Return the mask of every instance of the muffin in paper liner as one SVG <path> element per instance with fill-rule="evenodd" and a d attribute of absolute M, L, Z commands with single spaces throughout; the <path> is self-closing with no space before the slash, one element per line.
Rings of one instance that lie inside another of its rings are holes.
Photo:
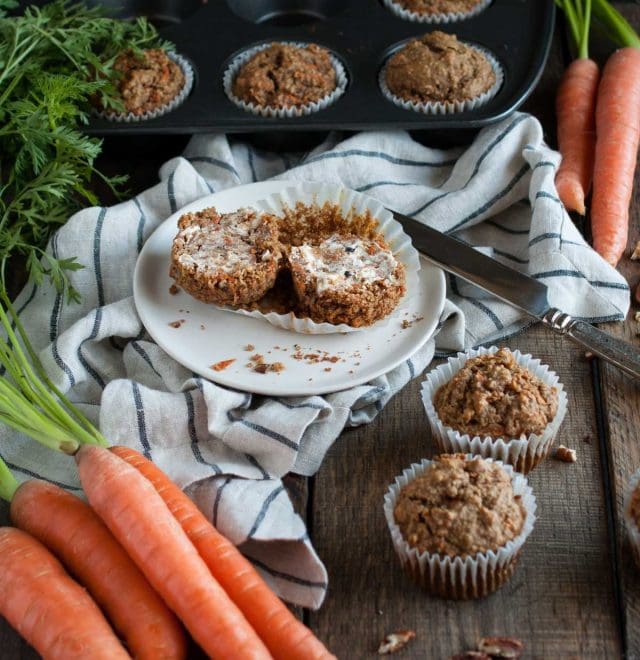
<path fill-rule="evenodd" d="M 634 558 L 637 565 L 640 569 L 640 529 L 637 523 L 632 516 L 630 510 L 631 501 L 634 491 L 640 487 L 640 468 L 631 477 L 628 484 L 624 502 L 623 516 Z"/>
<path fill-rule="evenodd" d="M 526 477 L 514 471 L 512 467 L 496 460 L 511 478 L 514 494 L 520 496 L 526 515 L 521 531 L 516 537 L 494 551 L 480 552 L 464 558 L 419 551 L 411 546 L 403 537 L 400 529 L 395 521 L 394 510 L 400 490 L 411 481 L 423 474 L 433 461 L 424 458 L 420 463 L 413 464 L 402 473 L 388 489 L 384 499 L 384 513 L 391 535 L 394 548 L 406 573 L 420 586 L 430 594 L 453 600 L 466 600 L 484 597 L 501 587 L 511 576 L 515 570 L 521 549 L 532 530 L 536 519 L 536 499 Z M 467 459 L 473 459 L 474 455 L 468 454 Z"/>
<path fill-rule="evenodd" d="M 384 238 L 396 259 L 405 265 L 405 293 L 391 313 L 369 326 L 353 327 L 346 324 L 317 323 L 308 318 L 296 316 L 293 312 L 279 314 L 273 311 L 267 313 L 257 310 L 249 310 L 220 306 L 221 309 L 265 320 L 275 326 L 305 334 L 318 334 L 345 333 L 381 327 L 398 316 L 408 301 L 418 293 L 420 262 L 418 253 L 398 222 L 394 220 L 392 214 L 377 200 L 337 184 L 305 182 L 251 204 L 257 211 L 282 216 L 285 207 L 293 208 L 300 202 L 306 205 L 322 205 L 327 202 L 340 208 L 342 214 L 348 223 L 350 216 L 357 216 L 369 212 L 378 225 L 376 229 Z"/>
<path fill-rule="evenodd" d="M 223 87 L 226 95 L 233 104 L 247 112 L 265 117 L 286 118 L 300 117 L 320 111 L 337 101 L 345 92 L 348 84 L 348 77 L 344 66 L 337 56 L 329 49 L 323 46 L 329 53 L 330 59 L 336 73 L 336 87 L 331 93 L 318 101 L 301 106 L 296 106 L 280 108 L 268 106 L 263 106 L 253 103 L 247 103 L 233 94 L 233 83 L 242 66 L 257 53 L 269 47 L 274 43 L 279 43 L 302 47 L 308 46 L 310 42 L 303 42 L 283 40 L 271 40 L 243 51 L 231 60 L 223 75 Z"/>
<path fill-rule="evenodd" d="M 487 58 L 494 72 L 496 79 L 492 87 L 485 92 L 471 99 L 452 102 L 417 102 L 404 99 L 394 94 L 389 88 L 386 82 L 386 72 L 388 61 L 406 42 L 402 43 L 400 48 L 396 48 L 389 54 L 378 75 L 378 81 L 381 92 L 388 101 L 406 110 L 432 115 L 443 115 L 471 111 L 479 108 L 493 98 L 501 88 L 504 81 L 504 72 L 502 66 L 491 52 L 484 48 L 464 41 L 465 45 L 478 51 Z"/>
<path fill-rule="evenodd" d="M 94 113 L 99 117 L 107 120 L 122 123 L 130 123 L 144 121 L 162 116 L 170 112 L 183 103 L 190 93 L 193 87 L 195 77 L 193 68 L 190 62 L 184 57 L 174 52 L 167 52 L 167 56 L 177 64 L 182 70 L 185 77 L 185 82 L 180 92 L 168 103 L 152 111 L 146 112 L 140 115 L 136 115 L 130 112 L 126 113 L 117 113 L 94 109 Z"/>
<path fill-rule="evenodd" d="M 409 10 L 403 7 L 394 0 L 383 0 L 383 5 L 401 19 L 414 22 L 440 25 L 468 19 L 482 12 L 491 4 L 492 0 L 481 0 L 477 5 L 467 12 L 451 12 L 432 14 L 417 12 Z"/>
<path fill-rule="evenodd" d="M 468 453 L 498 460 L 511 465 L 518 471 L 526 474 L 540 463 L 549 453 L 567 410 L 567 395 L 556 374 L 538 360 L 527 354 L 523 355 L 519 350 L 512 351 L 517 363 L 530 371 L 548 385 L 556 388 L 558 396 L 558 406 L 556 414 L 541 434 L 531 434 L 525 438 L 494 438 L 487 436 L 483 438 L 461 433 L 442 423 L 438 416 L 433 403 L 434 396 L 439 387 L 450 380 L 470 359 L 481 355 L 494 354 L 500 349 L 495 346 L 488 348 L 473 349 L 457 355 L 431 371 L 422 385 L 422 398 L 432 433 L 441 452 L 450 453 Z"/>

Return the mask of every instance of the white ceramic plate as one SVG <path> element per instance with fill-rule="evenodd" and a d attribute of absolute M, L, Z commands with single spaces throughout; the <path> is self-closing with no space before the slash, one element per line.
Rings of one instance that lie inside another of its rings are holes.
<path fill-rule="evenodd" d="M 264 321 L 224 311 L 196 300 L 183 291 L 173 296 L 169 291 L 173 281 L 169 276 L 170 252 L 173 239 L 177 232 L 177 220 L 182 214 L 213 206 L 223 213 L 232 211 L 292 185 L 288 180 L 244 185 L 204 197 L 188 205 L 167 219 L 147 240 L 139 256 L 134 276 L 134 298 L 138 313 L 149 334 L 171 357 L 189 369 L 216 383 L 242 391 L 275 396 L 300 396 L 333 392 L 361 384 L 389 371 L 416 352 L 434 332 L 445 302 L 445 280 L 443 271 L 422 258 L 419 276 L 419 293 L 405 303 L 396 319 L 381 328 L 346 334 L 306 335 L 275 327 Z M 256 373 L 248 364 L 254 354 L 262 355 L 266 363 L 280 362 L 285 366 L 282 372 Z M 217 371 L 211 366 L 227 360 L 235 360 L 227 368 Z"/>

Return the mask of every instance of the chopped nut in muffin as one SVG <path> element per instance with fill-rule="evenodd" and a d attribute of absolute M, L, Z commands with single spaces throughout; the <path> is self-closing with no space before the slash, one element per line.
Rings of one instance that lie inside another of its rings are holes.
<path fill-rule="evenodd" d="M 549 386 L 527 369 L 517 363 L 513 354 L 504 347 L 492 355 L 486 354 L 470 359 L 453 377 L 436 391 L 434 405 L 437 415 L 444 424 L 463 434 L 475 436 L 498 438 L 518 438 L 532 434 L 540 434 L 554 417 L 558 409 L 558 393 L 556 388 Z"/>
<path fill-rule="evenodd" d="M 519 534 L 524 524 L 526 513 L 520 498 L 514 494 L 510 476 L 500 465 L 478 457 L 469 459 L 463 454 L 443 454 L 436 457 L 423 474 L 409 482 L 399 493 L 394 512 L 394 518 L 406 542 L 420 552 L 463 557 L 498 549 Z"/>
<path fill-rule="evenodd" d="M 131 50 L 126 51 L 119 55 L 114 64 L 114 69 L 119 75 L 116 85 L 127 112 L 138 116 L 159 109 L 171 102 L 182 90 L 185 84 L 185 76 L 180 66 L 170 58 L 164 50 L 158 49 L 147 49 L 138 54 Z M 106 109 L 107 113 L 112 114 L 116 112 L 111 109 Z"/>
<path fill-rule="evenodd" d="M 434 31 L 419 38 L 413 39 L 390 58 L 386 66 L 385 79 L 389 90 L 396 96 L 408 101 L 419 103 L 429 103 L 436 102 L 451 103 L 473 99 L 486 92 L 496 83 L 496 76 L 491 64 L 485 55 L 477 49 L 462 43 L 453 35 L 439 31 Z"/>
<path fill-rule="evenodd" d="M 336 72 L 327 49 L 314 44 L 300 46 L 284 43 L 274 43 L 253 55 L 240 69 L 233 83 L 232 93 L 239 99 L 247 103 L 263 107 L 279 108 L 302 107 L 321 100 L 336 89 Z"/>

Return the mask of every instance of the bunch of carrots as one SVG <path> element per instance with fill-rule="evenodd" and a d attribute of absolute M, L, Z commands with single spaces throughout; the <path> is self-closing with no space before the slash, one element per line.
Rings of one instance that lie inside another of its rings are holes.
<path fill-rule="evenodd" d="M 0 361 L 8 375 L 0 379 L 0 420 L 53 448 L 75 456 L 79 477 L 89 504 L 55 485 L 35 479 L 19 484 L 0 459 L 0 497 L 10 502 L 10 516 L 15 527 L 0 528 L 0 613 L 47 660 L 140 658 L 144 660 L 183 659 L 187 654 L 187 639 L 183 626 L 210 658 L 259 659 L 274 658 L 309 660 L 334 658 L 317 638 L 290 612 L 233 544 L 215 529 L 190 499 L 158 468 L 139 453 L 127 447 L 107 447 L 107 441 L 72 403 L 54 386 L 43 369 L 6 294 L 0 290 L 0 320 L 8 339 L 0 339 Z"/>
<path fill-rule="evenodd" d="M 577 57 L 567 69 L 559 87 L 556 104 L 558 128 L 558 143 L 563 159 L 556 177 L 558 193 L 566 208 L 584 215 L 586 211 L 585 200 L 593 185 L 590 215 L 593 246 L 606 261 L 615 266 L 624 252 L 627 242 L 630 204 L 640 136 L 640 38 L 622 15 L 605 0 L 556 0 L 556 4 L 563 10 L 577 51 Z M 598 65 L 589 57 L 588 46 L 592 16 L 612 40 L 620 47 L 608 60 L 601 74 Z"/>

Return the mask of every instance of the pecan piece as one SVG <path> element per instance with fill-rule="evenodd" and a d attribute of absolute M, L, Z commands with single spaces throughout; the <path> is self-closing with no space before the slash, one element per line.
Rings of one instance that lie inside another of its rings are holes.
<path fill-rule="evenodd" d="M 561 444 L 557 449 L 555 453 L 555 458 L 563 462 L 571 463 L 575 463 L 577 460 L 577 455 L 575 450 L 567 447 Z"/>
<path fill-rule="evenodd" d="M 503 637 L 487 637 L 480 640 L 478 646 L 479 651 L 483 652 L 493 658 L 518 659 L 522 656 L 524 645 L 519 639 Z"/>
<path fill-rule="evenodd" d="M 387 635 L 381 643 L 377 651 L 378 655 L 382 655 L 394 653 L 405 647 L 411 639 L 415 638 L 416 634 L 414 630 L 401 630 Z"/>

